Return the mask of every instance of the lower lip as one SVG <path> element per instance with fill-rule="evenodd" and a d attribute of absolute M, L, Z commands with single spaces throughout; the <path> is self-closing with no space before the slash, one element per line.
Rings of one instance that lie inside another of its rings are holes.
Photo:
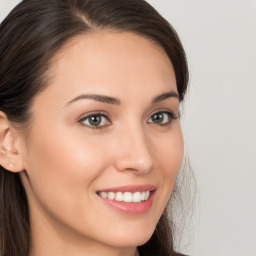
<path fill-rule="evenodd" d="M 147 212 L 151 207 L 153 203 L 153 199 L 154 193 L 156 191 L 151 191 L 150 194 L 149 198 L 145 201 L 142 201 L 138 203 L 136 203 L 130 202 L 132 203 L 119 201 L 111 200 L 107 199 L 99 196 L 102 201 L 112 208 L 113 208 L 124 213 L 135 214 L 139 214 Z"/>

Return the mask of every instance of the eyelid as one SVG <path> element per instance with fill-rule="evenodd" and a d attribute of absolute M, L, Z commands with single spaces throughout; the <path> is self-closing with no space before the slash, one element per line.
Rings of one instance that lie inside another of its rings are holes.
<path fill-rule="evenodd" d="M 112 123 L 108 114 L 104 111 L 94 111 L 87 113 L 79 117 L 77 121 L 81 126 L 84 126 L 90 129 L 101 129 L 111 125 Z M 169 109 L 159 109 L 151 114 L 147 119 L 147 123 L 148 123 L 160 126 L 167 126 L 171 124 L 173 120 L 178 119 L 179 119 L 179 113 L 177 114 L 173 113 L 175 112 Z M 84 121 L 92 116 L 96 116 L 98 115 L 103 117 L 110 123 L 106 125 L 104 125 L 94 126 L 89 124 L 85 124 Z M 153 115 L 158 114 L 160 113 L 163 114 L 167 114 L 169 118 L 169 121 L 164 123 L 159 123 L 149 122 L 149 119 L 151 119 Z"/>
<path fill-rule="evenodd" d="M 163 113 L 169 114 L 173 116 L 173 118 L 179 118 L 179 112 L 178 114 L 174 114 L 176 113 L 172 110 L 168 109 L 159 109 L 153 112 L 153 113 L 148 116 L 148 118 L 152 117 L 154 114 Z"/>
<path fill-rule="evenodd" d="M 110 120 L 109 115 L 102 111 L 92 111 L 94 112 L 90 112 L 81 116 L 82 117 L 79 117 L 77 122 L 82 126 L 85 126 L 89 128 L 90 129 L 100 129 L 108 126 L 113 123 Z M 98 115 L 103 117 L 111 124 L 96 126 L 89 125 L 84 123 L 83 121 L 92 116 L 96 116 Z"/>
<path fill-rule="evenodd" d="M 149 120 L 153 115 L 158 114 L 167 114 L 170 119 L 168 122 L 162 123 L 156 123 L 147 121 L 148 123 L 161 126 L 166 126 L 171 124 L 173 120 L 178 119 L 179 119 L 179 112 L 178 115 L 173 112 L 175 111 L 163 109 L 161 110 L 162 109 L 158 110 L 153 113 L 149 116 L 147 120 Z"/>

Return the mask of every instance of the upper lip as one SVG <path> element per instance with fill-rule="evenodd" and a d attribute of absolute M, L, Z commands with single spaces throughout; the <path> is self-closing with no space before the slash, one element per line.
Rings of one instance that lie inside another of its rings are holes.
<path fill-rule="evenodd" d="M 115 187 L 111 188 L 101 189 L 96 192 L 139 192 L 148 191 L 152 191 L 156 190 L 156 186 L 155 185 L 147 184 L 144 184 L 140 185 L 128 185 Z"/>

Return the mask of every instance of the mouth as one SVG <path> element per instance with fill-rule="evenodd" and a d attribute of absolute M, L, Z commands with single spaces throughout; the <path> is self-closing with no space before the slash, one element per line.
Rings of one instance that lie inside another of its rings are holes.
<path fill-rule="evenodd" d="M 98 195 L 103 198 L 116 201 L 129 203 L 133 202 L 134 203 L 140 203 L 140 202 L 148 200 L 151 191 L 150 192 L 149 190 L 140 192 L 138 191 L 133 193 L 131 192 L 124 192 L 124 193 L 120 191 L 118 192 L 99 192 Z"/>
<path fill-rule="evenodd" d="M 153 196 L 156 190 L 156 187 L 152 185 L 128 185 L 130 186 L 114 187 L 116 188 L 105 189 L 98 191 L 97 190 L 97 194 L 101 200 L 111 207 L 123 212 L 135 214 L 136 213 L 142 213 L 148 211 L 151 207 L 153 203 Z"/>

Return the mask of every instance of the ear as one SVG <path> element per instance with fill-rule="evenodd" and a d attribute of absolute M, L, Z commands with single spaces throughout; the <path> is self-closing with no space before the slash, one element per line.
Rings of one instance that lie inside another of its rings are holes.
<path fill-rule="evenodd" d="M 0 112 L 0 165 L 5 169 L 16 173 L 24 171 L 24 167 L 22 155 L 21 139 L 18 134 L 17 130 L 13 127 L 11 123 L 7 118 L 5 114 L 1 111 Z"/>

